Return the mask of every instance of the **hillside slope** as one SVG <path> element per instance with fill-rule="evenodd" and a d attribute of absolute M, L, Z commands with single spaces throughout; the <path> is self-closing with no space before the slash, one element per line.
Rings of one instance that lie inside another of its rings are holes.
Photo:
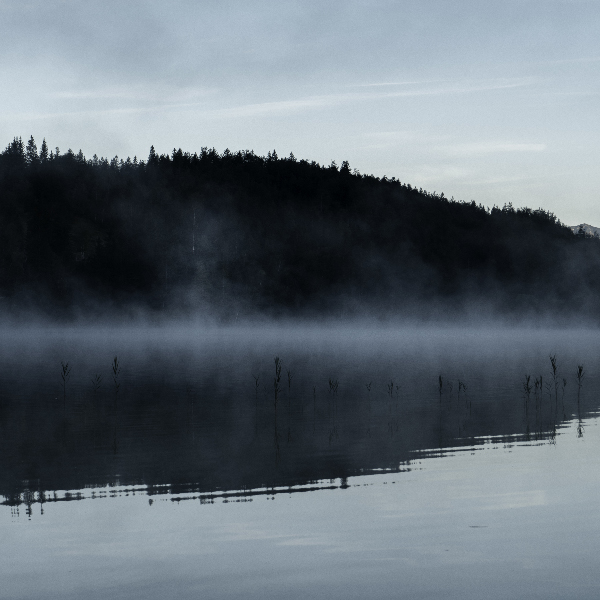
<path fill-rule="evenodd" d="M 545 210 L 515 209 L 510 203 L 501 208 L 459 202 L 413 188 L 409 183 L 352 173 L 347 163 L 325 167 L 292 157 L 258 156 L 251 151 L 218 153 L 205 147 L 195 155 L 176 150 L 169 156 L 150 153 L 148 161 L 86 158 L 81 154 L 38 151 L 32 138 L 27 146 L 16 138 L 0 156 L 0 292 L 5 313 L 27 307 L 53 314 L 91 313 L 113 309 L 141 309 L 156 313 L 210 312 L 225 318 L 242 314 L 443 314 L 463 311 L 466 306 L 484 306 L 495 312 L 536 314 L 557 312 L 598 316 L 597 296 L 600 290 L 600 240 L 576 234 Z"/>

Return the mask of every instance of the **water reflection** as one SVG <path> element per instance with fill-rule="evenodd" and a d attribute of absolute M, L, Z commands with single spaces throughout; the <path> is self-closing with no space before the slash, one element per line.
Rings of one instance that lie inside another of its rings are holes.
<path fill-rule="evenodd" d="M 562 354 L 548 353 L 536 345 L 524 345 L 510 355 L 481 352 L 476 345 L 456 356 L 457 344 L 435 340 L 419 345 L 410 340 L 396 346 L 379 339 L 376 353 L 370 345 L 337 344 L 335 349 L 316 344 L 280 344 L 287 354 L 271 352 L 272 340 L 264 340 L 253 348 L 221 339 L 209 346 L 186 343 L 151 347 L 134 343 L 108 360 L 108 349 L 99 350 L 94 341 L 80 338 L 74 343 L 50 341 L 39 353 L 18 352 L 5 360 L 0 390 L 1 467 L 0 490 L 4 504 L 31 514 L 32 506 L 107 496 L 147 493 L 151 498 L 166 494 L 211 503 L 216 498 L 246 502 L 256 496 L 344 487 L 349 477 L 385 471 L 410 471 L 421 456 L 481 447 L 491 439 L 502 446 L 519 443 L 556 443 L 557 434 L 575 420 L 578 438 L 585 436 L 584 420 L 598 408 L 592 403 L 596 384 L 567 346 Z M 54 359 L 66 349 L 72 352 L 68 362 Z"/>

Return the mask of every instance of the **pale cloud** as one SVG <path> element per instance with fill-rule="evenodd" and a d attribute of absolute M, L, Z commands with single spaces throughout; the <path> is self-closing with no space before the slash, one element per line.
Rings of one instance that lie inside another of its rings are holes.
<path fill-rule="evenodd" d="M 406 130 L 396 130 L 394 131 L 386 131 L 370 132 L 364 135 L 365 137 L 384 142 L 401 142 L 426 139 L 430 141 L 432 136 L 428 136 L 422 132 Z M 435 139 L 440 139 L 444 136 L 439 136 Z"/>
<path fill-rule="evenodd" d="M 311 96 L 293 100 L 286 100 L 256 103 L 235 106 L 226 108 L 203 111 L 203 116 L 208 117 L 237 118 L 278 114 L 287 114 L 305 110 L 324 108 L 349 101 L 348 95 L 333 95 Z"/>
<path fill-rule="evenodd" d="M 294 537 L 278 543 L 278 545 L 283 546 L 330 546 L 334 544 L 331 540 L 318 537 L 313 537 L 302 536 L 300 537 Z"/>
<path fill-rule="evenodd" d="M 450 82 L 442 86 L 430 86 L 425 82 L 420 82 L 411 89 L 391 91 L 339 92 L 225 106 L 229 91 L 217 88 L 148 86 L 121 86 L 96 89 L 70 89 L 46 93 L 48 101 L 46 110 L 26 111 L 5 111 L 1 120 L 34 120 L 81 116 L 124 114 L 164 111 L 171 113 L 180 111 L 193 112 L 198 119 L 211 120 L 292 115 L 299 112 L 325 110 L 336 106 L 358 104 L 366 105 L 385 100 L 429 96 L 445 96 L 504 90 L 532 85 L 535 81 L 529 78 Z M 68 101 L 79 102 L 78 106 L 69 110 L 52 110 L 52 104 L 57 101 Z M 96 100 L 111 104 L 103 107 L 90 106 Z M 379 84 L 368 84 L 377 88 Z M 407 86 L 414 83 L 406 82 Z"/>
<path fill-rule="evenodd" d="M 546 151 L 546 145 L 542 143 L 497 142 L 477 142 L 475 143 L 459 143 L 446 146 L 442 146 L 438 149 L 447 154 L 457 156 L 464 156 L 483 155 L 499 153 L 536 153 Z"/>
<path fill-rule="evenodd" d="M 95 89 L 76 89 L 55 91 L 47 94 L 50 99 L 82 101 L 98 100 L 119 100 L 141 102 L 154 102 L 158 99 L 163 99 L 171 101 L 188 102 L 203 99 L 218 92 L 218 88 L 176 88 L 164 86 L 153 87 L 141 86 L 120 86 Z"/>
<path fill-rule="evenodd" d="M 394 81 L 378 82 L 368 83 L 352 84 L 347 87 L 382 87 L 395 86 L 414 85 L 432 83 L 439 83 L 447 80 L 412 80 L 410 81 Z"/>
<path fill-rule="evenodd" d="M 327 108 L 342 104 L 359 103 L 367 103 L 392 98 L 462 94 L 509 89 L 532 85 L 536 80 L 529 78 L 520 78 L 516 79 L 500 79 L 469 82 L 457 82 L 445 86 L 432 88 L 419 86 L 414 89 L 390 92 L 336 93 L 308 96 L 295 99 L 255 103 L 213 110 L 205 111 L 203 116 L 226 117 L 243 117 L 274 114 L 284 114 L 307 110 Z"/>
<path fill-rule="evenodd" d="M 461 94 L 517 88 L 535 85 L 540 83 L 541 79 L 537 77 L 521 77 L 517 78 L 495 78 L 491 79 L 459 80 L 442 79 L 432 80 L 398 81 L 399 82 L 388 81 L 354 84 L 349 87 L 372 88 L 381 88 L 415 86 L 413 89 L 381 92 L 377 94 L 369 94 L 370 97 L 374 96 L 384 98 L 393 97 Z"/>
<path fill-rule="evenodd" d="M 362 136 L 366 143 L 361 143 L 361 147 L 367 149 L 378 149 L 391 148 L 408 144 L 429 147 L 434 144 L 440 144 L 441 142 L 448 141 L 449 136 L 445 135 L 437 135 L 435 136 L 423 131 L 399 130 L 395 131 L 387 131 L 371 132 L 367 133 Z"/>
<path fill-rule="evenodd" d="M 503 90 L 526 87 L 539 83 L 539 78 L 533 77 L 528 77 L 524 78 L 513 78 L 515 79 L 504 78 L 488 80 L 470 81 L 461 81 L 451 82 L 446 85 L 437 87 L 429 88 L 425 87 L 412 90 L 405 90 L 394 92 L 388 92 L 380 95 L 380 97 L 426 96 L 466 94 L 481 92 Z"/>
<path fill-rule="evenodd" d="M 600 62 L 600 56 L 595 56 L 591 57 L 583 57 L 567 59 L 561 59 L 548 61 L 544 61 L 544 62 L 540 64 L 580 64 Z"/>

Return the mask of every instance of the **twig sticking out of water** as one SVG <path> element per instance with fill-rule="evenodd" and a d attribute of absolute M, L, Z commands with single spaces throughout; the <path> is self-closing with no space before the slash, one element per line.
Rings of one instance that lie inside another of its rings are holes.
<path fill-rule="evenodd" d="M 274 401 L 275 413 L 277 410 L 277 406 L 278 396 L 281 390 L 280 386 L 282 365 L 282 362 L 277 355 L 274 359 L 275 368 L 274 387 Z"/>
<path fill-rule="evenodd" d="M 258 397 L 259 381 L 260 375 L 256 376 L 257 375 L 252 375 L 253 378 L 255 382 L 255 434 L 259 433 L 258 432 Z"/>
<path fill-rule="evenodd" d="M 556 354 L 552 355 L 549 356 L 549 357 L 551 364 L 551 372 L 554 378 L 557 376 L 557 361 Z"/>
<path fill-rule="evenodd" d="M 394 388 L 394 384 L 392 380 L 387 386 L 390 399 L 389 403 L 388 404 L 388 410 L 391 415 L 392 411 L 392 401 Z"/>
<path fill-rule="evenodd" d="M 334 399 L 337 395 L 338 388 L 339 382 L 337 379 L 333 381 L 330 377 L 329 382 L 329 392 L 333 395 Z"/>
<path fill-rule="evenodd" d="M 527 374 L 526 373 L 525 378 L 523 385 L 523 389 L 525 402 L 525 411 L 528 415 L 528 407 L 531 393 L 532 389 L 531 382 L 531 375 Z"/>
<path fill-rule="evenodd" d="M 461 399 L 460 398 L 461 391 L 462 391 L 464 396 L 466 393 L 467 387 L 465 383 L 463 381 L 459 380 L 458 381 L 458 387 L 457 396 L 457 400 Z"/>
<path fill-rule="evenodd" d="M 119 377 L 121 369 L 118 361 L 118 357 L 116 355 L 113 360 L 112 367 L 112 373 L 114 385 L 115 393 L 115 412 L 117 407 L 117 401 L 118 393 L 120 386 Z"/>
<path fill-rule="evenodd" d="M 555 393 L 555 406 L 557 410 L 558 395 L 559 379 L 558 375 L 557 362 L 556 354 L 549 356 L 551 364 L 551 372 L 553 385 Z"/>
<path fill-rule="evenodd" d="M 584 376 L 585 376 L 585 373 L 583 365 L 578 365 L 576 374 L 578 385 L 578 402 L 579 404 L 580 397 L 580 393 Z"/>
<path fill-rule="evenodd" d="M 120 386 L 119 376 L 121 369 L 117 356 L 115 356 L 113 360 L 111 368 L 114 385 L 115 394 L 114 405 L 114 427 L 113 448 L 113 452 L 116 456 L 118 450 L 117 433 L 117 406 L 118 394 Z"/>
<path fill-rule="evenodd" d="M 336 423 L 337 407 L 337 397 L 339 382 L 337 379 L 333 380 L 330 377 L 328 381 L 329 385 L 329 393 L 331 397 L 331 409 L 333 424 L 332 428 L 330 432 L 329 440 L 330 444 L 335 436 L 336 440 L 339 437 L 337 431 Z"/>
<path fill-rule="evenodd" d="M 443 376 L 439 375 L 438 380 L 438 387 L 440 403 L 441 403 L 442 399 L 443 381 L 442 377 Z"/>
<path fill-rule="evenodd" d="M 338 379 L 333 380 L 329 377 L 329 393 L 331 396 L 333 404 L 334 417 L 337 410 L 337 395 L 339 383 Z"/>
<path fill-rule="evenodd" d="M 61 376 L 63 384 L 63 409 L 66 413 L 66 386 L 68 381 L 70 377 L 71 369 L 68 362 L 61 362 Z"/>
<path fill-rule="evenodd" d="M 290 369 L 287 369 L 288 391 L 288 420 L 289 420 L 291 413 L 291 385 L 293 377 L 293 375 Z M 290 434 L 288 430 L 288 438 L 290 438 Z"/>
<path fill-rule="evenodd" d="M 274 441 L 276 456 L 276 463 L 278 463 L 280 456 L 279 434 L 278 431 L 277 407 L 278 397 L 281 390 L 280 384 L 281 382 L 282 360 L 276 355 L 274 359 L 275 370 L 275 374 L 273 382 L 274 388 Z"/>

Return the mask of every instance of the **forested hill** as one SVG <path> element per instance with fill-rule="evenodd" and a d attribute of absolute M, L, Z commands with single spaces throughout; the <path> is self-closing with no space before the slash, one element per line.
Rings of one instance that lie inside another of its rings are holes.
<path fill-rule="evenodd" d="M 250 151 L 221 153 L 205 148 L 193 155 L 175 149 L 171 155 L 156 155 L 152 147 L 148 160 L 86 159 L 81 153 L 49 151 L 44 141 L 39 151 L 32 137 L 26 145 L 17 137 L 0 155 L 0 305 L 3 314 L 31 309 L 62 316 L 142 309 L 153 314 L 214 314 L 224 319 L 259 313 L 271 315 L 452 314 L 476 305 L 502 313 L 535 315 L 555 311 L 600 316 L 597 298 L 600 291 L 600 241 L 584 234 L 575 234 L 545 210 L 514 209 L 510 203 L 499 209 L 455 201 L 396 180 L 362 175 L 346 164 L 325 166 L 292 157 L 280 158 L 274 152 L 263 158 Z"/>

